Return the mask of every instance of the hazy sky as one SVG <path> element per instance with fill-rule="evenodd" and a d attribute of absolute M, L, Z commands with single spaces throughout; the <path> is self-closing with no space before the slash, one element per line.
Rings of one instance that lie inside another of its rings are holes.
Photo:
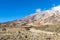
<path fill-rule="evenodd" d="M 12 21 L 13 20 L 22 18 L 30 14 L 34 13 L 36 9 L 38 9 L 45 10 L 50 8 L 54 6 L 60 5 L 60 0 L 0 0 L 0 22 Z"/>

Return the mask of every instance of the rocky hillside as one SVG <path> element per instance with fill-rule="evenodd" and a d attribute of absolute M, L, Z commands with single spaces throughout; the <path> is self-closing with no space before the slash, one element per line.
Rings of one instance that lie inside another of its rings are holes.
<path fill-rule="evenodd" d="M 15 20 L 10 22 L 2 23 L 0 23 L 0 27 L 6 26 L 9 27 L 16 27 L 19 26 L 17 27 L 22 26 L 28 26 L 26 25 L 31 26 L 44 25 L 53 25 L 59 23 L 60 23 L 60 11 L 55 9 L 56 10 L 51 10 L 53 9 L 49 10 L 41 11 L 40 10 L 35 13 L 28 16 L 24 18 L 19 20 Z"/>
<path fill-rule="evenodd" d="M 39 10 L 38 10 L 34 13 L 26 17 L 21 19 L 8 22 L 2 23 L 0 23 L 0 40 L 60 40 L 60 11 L 55 8 L 54 7 L 54 11 L 53 9 L 43 11 Z M 59 8 L 60 8 L 60 7 L 59 6 Z"/>
<path fill-rule="evenodd" d="M 27 24 L 31 23 L 34 24 L 38 22 L 39 23 L 43 25 L 52 24 L 60 22 L 60 11 L 56 10 L 45 10 L 47 11 L 37 12 L 34 14 L 28 16 L 23 19 L 17 21 L 19 22 Z M 16 23 L 17 23 L 17 22 L 16 21 Z"/>

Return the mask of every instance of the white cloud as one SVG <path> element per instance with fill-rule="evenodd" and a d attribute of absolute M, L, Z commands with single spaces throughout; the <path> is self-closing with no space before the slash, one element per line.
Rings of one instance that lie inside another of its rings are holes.
<path fill-rule="evenodd" d="M 36 12 L 39 13 L 41 12 L 41 9 L 36 9 Z"/>
<path fill-rule="evenodd" d="M 55 6 L 49 9 L 43 11 L 40 9 L 36 9 L 36 13 L 40 13 L 46 11 L 54 10 L 55 11 L 59 11 L 60 13 L 60 5 L 56 6 Z"/>
<path fill-rule="evenodd" d="M 51 8 L 53 9 L 51 10 L 60 11 L 60 5 L 56 6 Z"/>

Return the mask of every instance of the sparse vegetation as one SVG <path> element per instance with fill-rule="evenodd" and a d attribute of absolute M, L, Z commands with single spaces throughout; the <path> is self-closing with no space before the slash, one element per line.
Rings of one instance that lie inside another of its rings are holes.
<path fill-rule="evenodd" d="M 27 17 L 21 20 L 16 20 L 11 22 L 6 22 L 6 23 L 0 23 L 0 40 L 60 40 L 60 14 L 59 13 L 57 14 L 57 13 L 55 13 L 55 11 L 48 11 L 48 12 L 46 11 L 46 12 L 42 12 L 42 14 L 40 12 L 39 13 L 34 14 Z M 54 12 L 54 13 L 53 13 Z"/>

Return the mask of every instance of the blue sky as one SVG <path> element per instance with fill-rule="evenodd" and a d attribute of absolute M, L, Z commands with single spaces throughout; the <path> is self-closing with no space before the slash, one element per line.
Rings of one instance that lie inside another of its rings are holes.
<path fill-rule="evenodd" d="M 54 6 L 60 5 L 60 0 L 0 0 L 0 22 L 3 22 L 10 21 L 22 18 L 31 14 L 35 12 L 36 8 L 37 9 L 45 10 L 50 8 Z"/>

